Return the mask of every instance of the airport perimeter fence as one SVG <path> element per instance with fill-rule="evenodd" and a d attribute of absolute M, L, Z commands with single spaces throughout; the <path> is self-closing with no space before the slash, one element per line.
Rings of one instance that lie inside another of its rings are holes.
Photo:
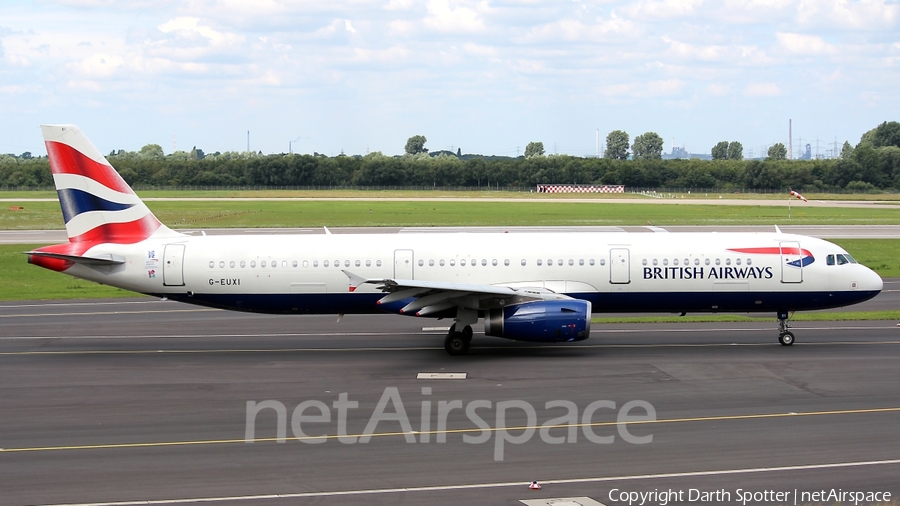
<path fill-rule="evenodd" d="M 374 186 L 326 185 L 321 186 L 307 185 L 277 186 L 254 185 L 236 186 L 198 185 L 170 186 L 137 184 L 132 187 L 136 192 L 147 191 L 229 191 L 233 192 L 240 191 L 424 191 L 447 192 L 475 192 L 536 193 L 536 186 L 521 187 L 517 186 Z M 744 188 L 658 188 L 631 187 L 625 186 L 625 194 L 640 195 L 652 198 L 687 198 L 691 195 L 703 196 L 718 195 L 724 196 L 728 195 L 749 194 L 753 195 L 788 194 L 789 188 L 766 189 Z M 25 191 L 56 191 L 54 186 L 0 186 L 0 192 Z M 811 192 L 821 194 L 853 194 L 861 192 L 842 189 L 830 189 Z M 547 195 L 609 196 L 614 194 L 591 193 L 552 193 Z M 886 190 L 880 190 L 872 194 L 893 194 L 897 192 Z M 587 187 L 591 184 L 570 184 L 574 186 Z M 558 183 L 562 185 L 570 185 L 569 183 Z"/>

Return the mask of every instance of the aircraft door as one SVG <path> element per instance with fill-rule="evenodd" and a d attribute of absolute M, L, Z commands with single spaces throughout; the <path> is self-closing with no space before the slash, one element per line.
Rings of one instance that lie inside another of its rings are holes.
<path fill-rule="evenodd" d="M 630 253 L 628 248 L 612 248 L 610 251 L 610 283 L 615 284 L 626 284 L 630 283 Z"/>
<path fill-rule="evenodd" d="M 184 286 L 183 269 L 183 262 L 185 249 L 185 245 L 181 244 L 169 244 L 165 246 L 164 252 L 163 275 L 163 286 Z"/>
<path fill-rule="evenodd" d="M 410 280 L 414 279 L 413 266 L 414 254 L 413 250 L 395 250 L 394 257 L 394 279 L 405 279 Z"/>
<path fill-rule="evenodd" d="M 803 279 L 802 277 L 803 257 L 799 242 L 780 242 L 781 264 L 781 281 L 784 283 L 801 283 Z"/>

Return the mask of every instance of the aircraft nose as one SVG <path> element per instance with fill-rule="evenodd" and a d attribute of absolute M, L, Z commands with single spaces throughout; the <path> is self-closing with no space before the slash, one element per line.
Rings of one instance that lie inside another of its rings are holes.
<path fill-rule="evenodd" d="M 860 282 L 860 288 L 867 291 L 875 291 L 880 292 L 883 287 L 883 279 L 876 273 L 867 267 L 864 267 L 865 271 L 863 278 Z"/>
<path fill-rule="evenodd" d="M 884 280 L 877 274 L 873 270 L 866 267 L 866 270 L 868 270 L 869 278 L 869 290 L 876 290 L 880 292 L 883 287 L 884 289 Z"/>

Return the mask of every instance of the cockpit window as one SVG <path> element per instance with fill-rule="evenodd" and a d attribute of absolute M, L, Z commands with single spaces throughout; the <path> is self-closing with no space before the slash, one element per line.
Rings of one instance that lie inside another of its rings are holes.
<path fill-rule="evenodd" d="M 836 254 L 837 260 L 837 264 L 839 265 L 843 265 L 849 263 L 849 260 L 842 254 L 838 254 L 837 256 Z"/>
<path fill-rule="evenodd" d="M 850 263 L 855 264 L 859 263 L 849 254 L 844 254 L 844 255 Z"/>
<path fill-rule="evenodd" d="M 826 264 L 829 266 L 835 265 L 835 255 L 829 254 L 831 255 L 827 255 L 826 260 Z"/>

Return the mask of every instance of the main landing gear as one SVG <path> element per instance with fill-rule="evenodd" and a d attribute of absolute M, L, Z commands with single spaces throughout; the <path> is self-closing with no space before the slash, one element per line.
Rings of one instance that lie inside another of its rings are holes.
<path fill-rule="evenodd" d="M 788 313 L 785 311 L 778 311 L 779 329 L 780 329 L 778 341 L 784 346 L 790 346 L 794 343 L 795 337 L 789 330 L 788 319 Z"/>
<path fill-rule="evenodd" d="M 454 356 L 459 355 L 463 355 L 467 353 L 469 349 L 473 334 L 471 326 L 467 325 L 464 326 L 462 332 L 456 332 L 456 324 L 454 323 L 450 328 L 444 342 L 444 346 L 447 353 Z"/>

